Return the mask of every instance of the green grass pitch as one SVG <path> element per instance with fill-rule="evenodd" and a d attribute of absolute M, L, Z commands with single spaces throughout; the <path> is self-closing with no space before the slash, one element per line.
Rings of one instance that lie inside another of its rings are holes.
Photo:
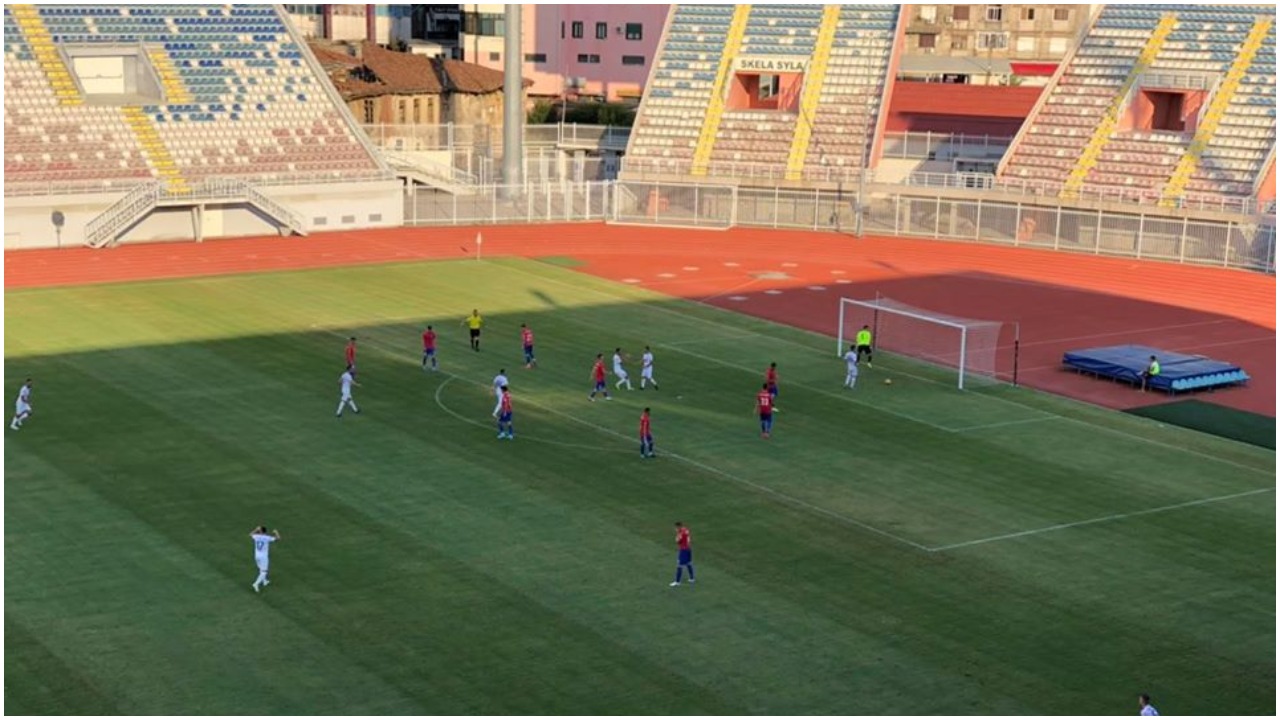
<path fill-rule="evenodd" d="M 5 392 L 11 402 L 24 376 L 35 375 L 34 418 L 5 442 L 5 712 L 10 713 L 527 713 L 622 714 L 1136 713 L 1136 694 L 1150 691 L 1162 711 L 1179 714 L 1275 713 L 1275 453 L 1003 385 L 957 392 L 949 375 L 892 358 L 876 362 L 853 392 L 842 391 L 843 368 L 828 338 L 524 260 L 395 265 L 6 293 Z M 652 344 L 661 391 L 619 391 L 614 402 L 587 403 L 591 358 L 621 345 L 635 357 Z M 760 440 L 751 407 L 767 362 L 779 362 L 783 393 L 773 440 Z M 344 338 L 359 336 L 360 415 L 334 419 Z M 485 386 L 501 367 L 512 379 L 518 439 L 498 442 Z M 281 529 L 269 588 L 256 595 L 249 529 L 261 522 Z M 699 584 L 672 589 L 674 520 L 691 526 Z M 429 321 L 440 331 L 441 374 L 421 371 L 419 333 Z M 643 405 L 652 405 L 659 458 L 641 461 L 635 436 Z M 460 319 L 474 307 L 487 316 L 482 353 L 470 353 Z M 539 369 L 521 368 L 519 322 L 537 332 Z"/>

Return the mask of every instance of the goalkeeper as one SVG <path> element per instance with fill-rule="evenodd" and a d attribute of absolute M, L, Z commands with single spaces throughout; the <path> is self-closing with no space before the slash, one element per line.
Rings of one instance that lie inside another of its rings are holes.
<path fill-rule="evenodd" d="M 857 358 L 860 361 L 864 352 L 867 359 L 867 367 L 871 367 L 872 354 L 873 350 L 872 343 L 872 333 L 869 325 L 865 325 L 856 333 L 855 340 L 855 346 Z"/>

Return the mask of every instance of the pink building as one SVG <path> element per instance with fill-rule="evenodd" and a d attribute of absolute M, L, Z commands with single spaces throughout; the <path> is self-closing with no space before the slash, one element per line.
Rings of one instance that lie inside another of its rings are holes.
<path fill-rule="evenodd" d="M 524 4 L 523 9 L 523 76 L 534 82 L 528 93 L 530 97 L 592 96 L 612 100 L 640 97 L 658 46 L 670 5 L 546 5 Z M 504 6 L 499 4 L 463 4 L 462 55 L 465 60 L 501 70 L 503 61 Z"/>

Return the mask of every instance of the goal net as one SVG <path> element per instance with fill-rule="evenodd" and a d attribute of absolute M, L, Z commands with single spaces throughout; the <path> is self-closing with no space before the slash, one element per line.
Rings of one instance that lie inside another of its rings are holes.
<path fill-rule="evenodd" d="M 981 378 L 995 380 L 999 376 L 998 359 L 1002 331 L 1006 323 L 958 317 L 916 307 L 887 298 L 879 297 L 872 300 L 840 299 L 837 354 L 841 356 L 856 342 L 857 333 L 865 327 L 872 332 L 872 348 L 875 353 L 888 352 L 956 371 L 957 387 L 964 390 L 967 382 Z M 1016 347 L 1017 327 L 1013 324 Z"/>

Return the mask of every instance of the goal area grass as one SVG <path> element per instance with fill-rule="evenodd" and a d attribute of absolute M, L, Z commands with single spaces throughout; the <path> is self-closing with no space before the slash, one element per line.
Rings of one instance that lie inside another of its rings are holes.
<path fill-rule="evenodd" d="M 1275 713 L 1275 452 L 1003 384 L 957 391 L 954 373 L 880 354 L 848 392 L 832 338 L 594 278 L 556 264 L 509 259 L 405 264 L 6 292 L 5 391 L 11 399 L 26 376 L 35 378 L 32 418 L 5 442 L 5 712 L 20 714 L 1131 714 L 1141 691 L 1169 714 Z M 593 357 L 623 348 L 636 390 L 615 390 L 613 401 L 587 402 Z M 769 362 L 778 362 L 781 410 L 771 440 L 761 440 L 752 405 Z M 487 386 L 501 369 L 511 378 L 516 440 L 498 441 Z M 358 414 L 334 418 L 346 337 L 358 337 Z M 250 530 L 260 523 L 283 533 L 271 552 L 271 585 L 256 595 Z M 698 585 L 673 588 L 675 520 L 690 527 Z M 658 458 L 641 460 L 636 433 L 642 408 L 651 406 Z M 422 370 L 420 334 L 428 323 L 438 331 L 439 373 Z M 471 352 L 461 319 L 475 307 L 486 318 L 480 352 Z M 640 390 L 638 359 L 649 344 L 661 390 Z M 535 331 L 538 369 L 523 369 L 519 324 Z"/>

